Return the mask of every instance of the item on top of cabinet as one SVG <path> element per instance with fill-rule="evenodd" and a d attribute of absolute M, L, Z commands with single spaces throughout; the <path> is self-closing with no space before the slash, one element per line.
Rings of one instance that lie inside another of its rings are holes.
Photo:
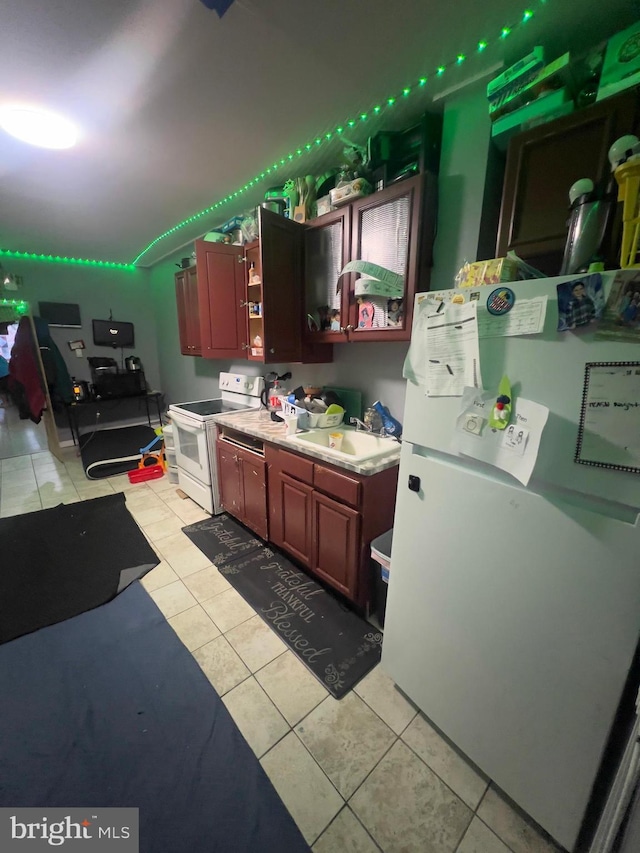
<path fill-rule="evenodd" d="M 489 112 L 491 120 L 495 121 L 508 113 L 513 112 L 536 100 L 545 93 L 561 89 L 572 82 L 569 76 L 570 54 L 567 52 L 528 78 L 526 77 L 507 88 L 489 103 Z"/>
<path fill-rule="evenodd" d="M 335 209 L 334 205 L 331 203 L 331 199 L 329 194 L 317 199 L 316 206 L 316 215 L 321 216 Z"/>
<path fill-rule="evenodd" d="M 527 264 L 513 252 L 509 252 L 506 257 L 492 259 L 470 263 L 465 263 L 458 273 L 455 278 L 455 287 L 462 288 L 516 281 L 545 277 L 542 273 Z"/>
<path fill-rule="evenodd" d="M 223 242 L 225 234 L 221 231 L 211 231 L 206 233 L 202 239 L 208 242 Z"/>
<path fill-rule="evenodd" d="M 640 159 L 633 159 L 617 167 L 615 171 L 615 178 L 619 186 L 618 199 L 623 202 L 623 232 L 620 256 L 620 265 L 622 269 L 637 266 L 636 261 L 637 260 L 640 226 L 639 192 L 640 188 Z"/>
<path fill-rule="evenodd" d="M 560 273 L 564 275 L 587 271 L 594 257 L 606 256 L 609 251 L 609 244 L 612 238 L 611 232 L 616 212 L 617 195 L 615 178 L 611 175 L 603 192 L 597 192 L 591 179 L 585 178 L 575 182 L 569 190 L 570 208 L 570 216 L 568 222 L 568 233 Z"/>
<path fill-rule="evenodd" d="M 312 175 L 306 175 L 308 176 L 296 178 L 296 188 L 298 196 L 298 202 L 294 210 L 294 220 L 297 222 L 304 222 L 311 218 L 311 213 L 315 204 L 316 196 L 316 178 Z"/>
<path fill-rule="evenodd" d="M 611 37 L 607 44 L 597 97 L 598 101 L 637 84 L 640 80 L 640 22 L 637 22 L 625 30 Z"/>
<path fill-rule="evenodd" d="M 544 64 L 544 48 L 540 46 L 535 46 L 530 53 L 490 81 L 487 85 L 487 97 L 488 101 L 494 101 L 505 93 L 513 91 L 514 86 L 522 86 L 534 76 Z"/>
<path fill-rule="evenodd" d="M 332 205 L 338 206 L 346 203 L 358 198 L 368 195 L 372 192 L 372 186 L 363 178 L 359 177 L 341 186 L 338 186 L 330 191 L 330 200 Z"/>

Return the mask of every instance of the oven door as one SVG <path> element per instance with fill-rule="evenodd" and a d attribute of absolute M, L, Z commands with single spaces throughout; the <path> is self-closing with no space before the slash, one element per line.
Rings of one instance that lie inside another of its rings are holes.
<path fill-rule="evenodd" d="M 211 483 L 206 424 L 202 422 L 194 421 L 185 417 L 173 409 L 171 412 L 177 467 L 207 486 Z"/>

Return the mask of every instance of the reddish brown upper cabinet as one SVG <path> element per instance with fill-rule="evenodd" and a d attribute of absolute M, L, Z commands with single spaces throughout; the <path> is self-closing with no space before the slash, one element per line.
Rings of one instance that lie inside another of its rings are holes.
<path fill-rule="evenodd" d="M 175 274 L 175 284 L 178 320 L 180 347 L 182 355 L 201 356 L 201 351 L 200 321 L 196 270 L 194 266 L 183 270 Z"/>
<path fill-rule="evenodd" d="M 245 263 L 243 247 L 199 240 L 195 243 L 202 352 L 203 357 L 213 359 L 245 358 L 247 345 L 246 311 L 242 304 L 245 300 Z"/>
<path fill-rule="evenodd" d="M 568 193 L 572 183 L 581 178 L 591 178 L 596 185 L 605 183 L 610 176 L 608 149 L 617 138 L 625 134 L 638 132 L 640 114 L 638 90 L 630 90 L 620 95 L 606 99 L 565 117 L 555 120 L 513 137 L 509 143 L 496 250 L 496 256 L 503 257 L 510 249 L 547 275 L 557 275 L 560 269 L 567 235 Z M 616 267 L 617 246 L 613 245 L 607 261 Z"/>
<path fill-rule="evenodd" d="M 415 292 L 429 289 L 437 200 L 437 179 L 430 172 L 393 185 L 314 220 L 306 237 L 305 291 L 306 339 L 340 342 L 409 340 Z M 348 273 L 337 279 L 346 262 L 355 260 L 369 261 L 401 276 L 401 291 L 396 300 L 374 293 L 363 294 L 360 273 Z"/>
<path fill-rule="evenodd" d="M 259 207 L 259 240 L 242 247 L 196 240 L 196 251 L 201 315 L 202 355 L 206 358 L 240 358 L 266 363 L 325 362 L 332 360 L 332 348 L 326 344 L 313 345 L 303 340 L 302 261 L 304 226 Z"/>

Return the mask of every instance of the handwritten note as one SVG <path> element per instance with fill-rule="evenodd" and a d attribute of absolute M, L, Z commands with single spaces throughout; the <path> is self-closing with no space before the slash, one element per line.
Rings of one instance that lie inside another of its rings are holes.
<path fill-rule="evenodd" d="M 575 461 L 579 463 L 640 473 L 640 362 L 606 362 L 602 363 L 587 363 L 585 371 L 585 382 Z"/>

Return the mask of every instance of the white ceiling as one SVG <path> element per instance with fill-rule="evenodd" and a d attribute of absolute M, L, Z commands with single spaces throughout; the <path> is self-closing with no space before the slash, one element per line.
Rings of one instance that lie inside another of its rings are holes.
<path fill-rule="evenodd" d="M 545 43 L 548 58 L 593 45 L 638 19 L 638 3 L 627 0 L 484 0 L 236 0 L 221 20 L 198 0 L 3 0 L 0 35 L 0 102 L 37 102 L 62 113 L 80 125 L 83 135 L 77 147 L 62 152 L 31 148 L 0 132 L 0 249 L 129 262 L 163 231 L 230 194 L 292 151 L 380 102 L 464 52 L 468 59 L 393 106 L 373 126 L 369 120 L 351 133 L 365 139 L 373 127 L 407 127 L 428 105 L 432 97 L 478 75 L 500 61 L 511 64 L 536 44 Z M 319 173 L 323 165 L 340 163 L 341 144 L 333 140 L 281 168 L 239 198 L 160 241 L 140 262 L 147 264 L 259 201 L 267 188 L 294 174 Z M 534 9 L 534 17 L 503 40 L 495 40 L 504 24 L 519 22 L 525 9 Z M 481 37 L 491 43 L 480 56 L 473 50 Z"/>

